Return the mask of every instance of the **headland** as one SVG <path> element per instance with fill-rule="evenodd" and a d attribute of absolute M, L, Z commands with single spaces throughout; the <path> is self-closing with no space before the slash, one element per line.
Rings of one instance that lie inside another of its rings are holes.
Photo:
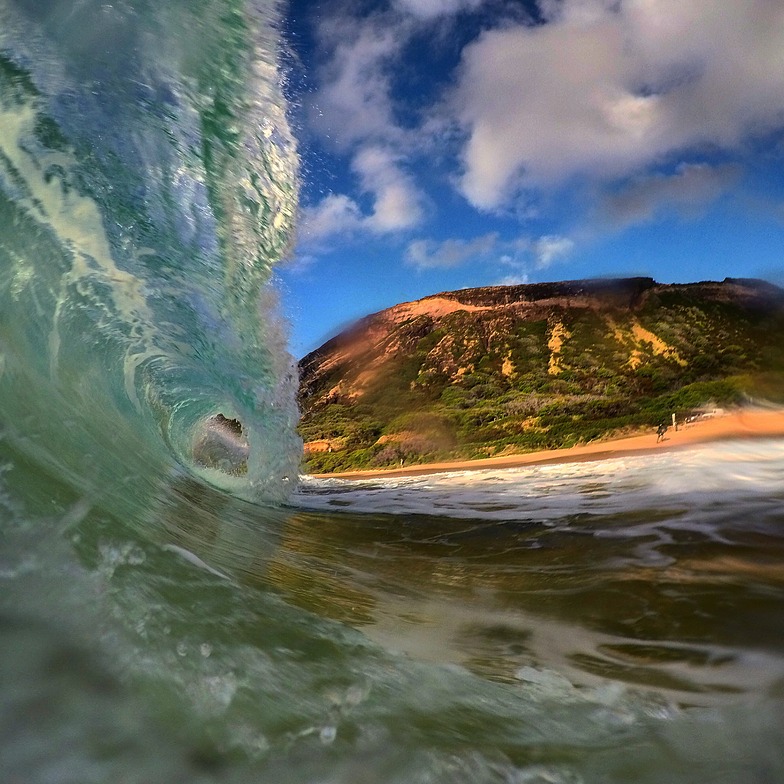
<path fill-rule="evenodd" d="M 784 406 L 784 290 L 764 281 L 731 278 L 686 284 L 661 284 L 647 277 L 612 280 L 587 280 L 477 288 L 442 293 L 391 307 L 362 319 L 300 360 L 300 433 L 305 443 L 305 470 L 311 474 L 385 473 L 402 467 L 441 465 L 474 467 L 572 459 L 594 459 L 592 455 L 641 448 L 674 448 L 699 434 L 709 440 L 745 430 L 726 419 L 718 426 L 706 421 L 677 432 L 671 427 L 664 442 L 656 445 L 656 427 L 675 418 L 682 423 L 714 409 L 736 410 L 754 400 Z"/>

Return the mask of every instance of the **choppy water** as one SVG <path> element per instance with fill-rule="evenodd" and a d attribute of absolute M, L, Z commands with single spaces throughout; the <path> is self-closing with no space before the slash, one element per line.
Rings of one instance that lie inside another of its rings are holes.
<path fill-rule="evenodd" d="M 784 781 L 784 441 L 739 442 L 649 458 L 358 483 L 304 480 L 292 495 L 298 461 L 292 371 L 265 282 L 288 243 L 296 200 L 296 157 L 280 95 L 275 6 L 261 2 L 81 3 L 1 0 L 0 15 L 0 776 L 2 782 L 305 782 L 361 784 L 483 784 L 764 783 Z"/>

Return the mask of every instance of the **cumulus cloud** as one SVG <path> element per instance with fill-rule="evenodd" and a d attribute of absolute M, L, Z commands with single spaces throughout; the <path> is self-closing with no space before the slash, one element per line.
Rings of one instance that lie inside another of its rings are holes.
<path fill-rule="evenodd" d="M 333 235 L 349 235 L 361 227 L 363 219 L 360 208 L 354 200 L 343 194 L 329 194 L 317 206 L 306 208 L 303 212 L 300 231 L 303 241 L 314 243 Z"/>
<path fill-rule="evenodd" d="M 409 40 L 413 27 L 402 18 L 397 18 L 393 24 L 386 15 L 374 15 L 363 19 L 338 14 L 324 18 L 318 29 L 320 47 L 331 54 L 318 70 L 319 88 L 314 95 L 314 106 L 310 116 L 311 124 L 340 149 L 345 150 L 358 143 L 402 141 L 406 133 L 395 120 L 394 104 L 391 95 L 392 76 L 402 50 Z"/>
<path fill-rule="evenodd" d="M 494 285 L 505 286 L 522 285 L 530 282 L 530 278 L 528 274 L 522 271 L 516 274 L 507 275 L 498 280 Z"/>
<path fill-rule="evenodd" d="M 602 210 L 612 223 L 620 226 L 652 220 L 662 209 L 674 209 L 685 215 L 696 213 L 702 206 L 718 198 L 737 182 L 742 173 L 738 166 L 730 164 L 713 167 L 706 164 L 681 164 L 672 175 L 656 174 L 636 178 L 624 187 L 605 197 Z"/>
<path fill-rule="evenodd" d="M 397 8 L 420 19 L 429 20 L 444 16 L 452 15 L 460 12 L 477 10 L 486 0 L 396 0 L 394 4 Z"/>
<path fill-rule="evenodd" d="M 535 240 L 532 244 L 532 249 L 537 269 L 544 269 L 565 258 L 570 255 L 574 248 L 574 242 L 570 239 L 566 237 L 557 235 L 547 235 Z"/>
<path fill-rule="evenodd" d="M 458 239 L 448 239 L 439 243 L 429 240 L 417 240 L 409 244 L 405 256 L 405 261 L 420 270 L 438 268 L 453 268 L 468 262 L 483 259 L 493 252 L 497 247 L 499 238 L 497 233 L 493 232 L 470 240 Z"/>
<path fill-rule="evenodd" d="M 545 0 L 539 0 L 545 23 L 534 26 L 516 25 L 489 30 L 464 49 L 458 82 L 448 106 L 465 134 L 459 187 L 470 202 L 480 209 L 495 210 L 520 187 L 548 187 L 581 175 L 606 180 L 633 175 L 676 154 L 706 146 L 735 149 L 750 135 L 766 132 L 784 123 L 784 4 L 777 0 Z"/>
<path fill-rule="evenodd" d="M 332 194 L 304 212 L 303 240 L 315 243 L 325 238 L 364 232 L 380 235 L 409 229 L 421 223 L 425 210 L 425 198 L 406 168 L 406 155 L 402 152 L 409 148 L 412 131 L 401 127 L 396 119 L 394 102 L 391 97 L 394 68 L 414 29 L 414 22 L 399 15 L 376 13 L 359 19 L 341 11 L 321 19 L 317 32 L 321 48 L 330 53 L 317 72 L 319 84 L 310 118 L 312 127 L 330 144 L 349 159 L 358 191 L 369 198 L 372 207 L 364 212 L 358 200 L 343 194 Z"/>
<path fill-rule="evenodd" d="M 352 168 L 358 175 L 361 190 L 372 198 L 372 211 L 365 214 L 354 199 L 344 194 L 330 194 L 316 205 L 304 210 L 302 236 L 304 242 L 315 243 L 330 237 L 349 236 L 359 231 L 365 231 L 380 235 L 410 229 L 419 224 L 424 216 L 424 198 L 411 179 L 401 168 L 399 157 L 384 148 L 370 146 L 359 150 L 352 163 Z"/>
<path fill-rule="evenodd" d="M 363 191 L 372 194 L 374 199 L 373 213 L 367 217 L 368 228 L 379 233 L 408 229 L 418 224 L 423 216 L 423 198 L 410 177 L 401 169 L 401 157 L 388 149 L 376 146 L 369 146 L 361 149 L 355 157 L 352 166 L 359 176 Z"/>
<path fill-rule="evenodd" d="M 452 268 L 466 264 L 479 262 L 486 263 L 497 262 L 499 266 L 514 270 L 508 278 L 518 280 L 527 279 L 529 271 L 544 269 L 568 257 L 575 247 L 571 239 L 558 235 L 546 235 L 534 239 L 523 236 L 508 240 L 501 239 L 496 231 L 471 239 L 450 238 L 439 242 L 421 239 L 411 242 L 406 249 L 405 262 L 419 270 Z"/>

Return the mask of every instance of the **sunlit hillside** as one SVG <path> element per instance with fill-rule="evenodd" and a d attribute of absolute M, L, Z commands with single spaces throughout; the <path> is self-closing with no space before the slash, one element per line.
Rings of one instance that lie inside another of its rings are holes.
<path fill-rule="evenodd" d="M 732 279 L 683 285 L 663 285 L 645 277 L 473 289 L 445 293 L 397 306 L 367 317 L 301 360 L 301 428 L 309 471 L 328 471 L 465 457 L 477 457 L 567 446 L 656 425 L 662 421 L 691 416 L 705 406 L 741 404 L 775 397 L 784 367 L 784 290 L 760 281 Z"/>

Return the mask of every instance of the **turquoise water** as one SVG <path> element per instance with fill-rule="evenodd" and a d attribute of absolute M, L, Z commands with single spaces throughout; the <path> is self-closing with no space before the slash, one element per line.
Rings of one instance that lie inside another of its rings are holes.
<path fill-rule="evenodd" d="M 4 3 L 0 12 L 0 136 L 2 140 L 0 218 L 3 328 L 1 336 L 4 420 L 24 450 L 51 464 L 55 472 L 83 473 L 84 462 L 108 493 L 117 481 L 116 462 L 133 461 L 133 470 L 155 474 L 170 471 L 172 454 L 183 465 L 247 498 L 281 500 L 287 494 L 285 477 L 295 477 L 298 458 L 293 399 L 294 373 L 266 286 L 272 266 L 289 247 L 297 190 L 296 156 L 278 87 L 273 4 L 189 2 L 159 4 Z M 205 422 L 219 414 L 241 423 L 248 451 L 224 471 L 193 452 Z"/>
<path fill-rule="evenodd" d="M 298 165 L 280 86 L 278 6 L 262 2 L 79 3 L 1 0 L 0 22 L 0 780 L 12 782 L 264 782 L 593 784 L 722 782 L 742 784 L 784 782 L 784 446 L 781 441 L 737 442 L 651 458 L 360 483 L 296 479 L 301 447 L 295 433 L 294 370 L 268 281 L 272 267 L 287 251 L 295 225 Z"/>

